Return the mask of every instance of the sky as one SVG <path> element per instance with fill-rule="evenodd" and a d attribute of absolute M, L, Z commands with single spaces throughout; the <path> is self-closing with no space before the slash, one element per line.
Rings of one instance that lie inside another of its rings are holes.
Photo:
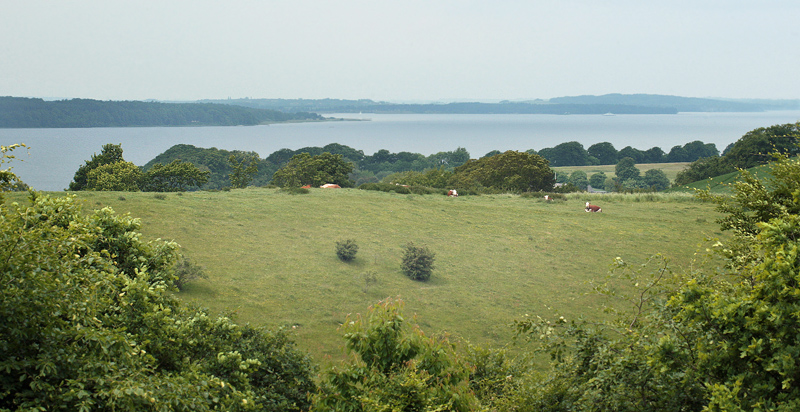
<path fill-rule="evenodd" d="M 641 93 L 702 97 L 800 99 L 800 1 L 794 0 L 401 0 L 130 0 L 0 0 L 0 96 L 118 100 L 186 100 L 236 98 L 370 99 L 395 102 L 516 100 L 613 93 Z"/>

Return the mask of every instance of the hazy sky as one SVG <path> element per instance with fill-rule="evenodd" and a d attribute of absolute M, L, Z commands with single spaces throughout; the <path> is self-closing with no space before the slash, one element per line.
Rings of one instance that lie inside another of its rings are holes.
<path fill-rule="evenodd" d="M 365 98 L 391 101 L 468 99 L 473 100 L 542 98 L 583 94 L 646 93 L 704 97 L 767 98 L 800 98 L 800 0 L 480 0 L 356 0 L 186 0 L 79 1 L 0 0 L 0 95 L 115 100 L 191 100 L 207 98 Z"/>

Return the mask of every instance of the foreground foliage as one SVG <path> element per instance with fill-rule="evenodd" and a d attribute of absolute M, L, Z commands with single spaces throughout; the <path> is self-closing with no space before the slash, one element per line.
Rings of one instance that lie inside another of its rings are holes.
<path fill-rule="evenodd" d="M 470 390 L 468 368 L 463 358 L 459 357 L 453 344 L 444 337 L 428 337 L 416 326 L 410 326 L 402 316 L 402 301 L 387 299 L 369 308 L 366 315 L 356 315 L 348 318 L 342 327 L 347 350 L 353 355 L 351 359 L 327 371 L 314 400 L 314 410 L 343 412 L 356 411 L 472 411 L 477 407 L 477 401 Z"/>
<path fill-rule="evenodd" d="M 285 332 L 238 325 L 227 317 L 213 317 L 201 310 L 186 307 L 168 291 L 176 278 L 175 267 L 179 246 L 173 242 L 141 240 L 138 220 L 126 215 L 118 216 L 109 207 L 85 214 L 72 196 L 50 197 L 32 192 L 26 204 L 0 204 L 0 351 L 0 410 L 129 411 L 166 410 L 307 410 L 307 393 L 314 391 L 310 361 L 296 350 Z"/>

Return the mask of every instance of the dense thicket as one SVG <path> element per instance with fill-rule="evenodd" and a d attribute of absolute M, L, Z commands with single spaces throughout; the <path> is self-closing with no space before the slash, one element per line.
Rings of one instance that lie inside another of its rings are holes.
<path fill-rule="evenodd" d="M 285 332 L 238 325 L 228 317 L 215 317 L 202 310 L 187 307 L 170 292 L 176 279 L 175 269 L 180 247 L 173 242 L 141 240 L 138 219 L 117 215 L 109 208 L 84 213 L 74 196 L 48 197 L 32 192 L 28 203 L 0 204 L 0 324 L 0 410 L 115 411 L 309 410 L 308 395 L 314 391 L 313 368 L 305 355 L 297 351 Z M 9 148 L 1 147 L 4 161 Z"/>
<path fill-rule="evenodd" d="M 102 101 L 87 99 L 79 99 L 52 101 L 40 99 L 13 97 L 0 97 L 0 128 L 70 128 L 103 127 L 158 126 L 220 126 L 253 125 L 271 122 L 322 120 L 322 116 L 312 113 L 288 113 L 272 110 L 208 103 L 167 103 L 132 101 Z"/>
<path fill-rule="evenodd" d="M 112 191 L 152 191 L 163 192 L 184 191 L 202 186 L 208 181 L 209 171 L 200 169 L 191 163 L 175 159 L 166 164 L 155 164 L 150 169 L 145 171 L 132 163 L 124 160 L 121 145 L 105 144 L 99 155 L 93 154 L 91 159 L 78 168 L 68 189 L 72 191 L 89 190 Z"/>

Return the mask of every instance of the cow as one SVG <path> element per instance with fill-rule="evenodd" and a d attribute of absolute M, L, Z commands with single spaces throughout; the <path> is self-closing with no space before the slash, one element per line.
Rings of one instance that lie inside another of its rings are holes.
<path fill-rule="evenodd" d="M 586 202 L 585 211 L 588 212 L 602 212 L 602 209 L 598 206 L 590 204 L 590 202 Z"/>
<path fill-rule="evenodd" d="M 458 194 L 456 190 L 454 188 L 453 190 L 449 190 L 447 193 L 447 196 L 454 197 L 458 197 Z"/>
<path fill-rule="evenodd" d="M 551 197 L 548 196 L 550 195 L 545 195 L 544 198 L 545 201 L 550 202 L 554 199 Z"/>
<path fill-rule="evenodd" d="M 337 184 L 323 184 L 325 185 L 321 185 L 320 188 L 342 188 Z"/>
<path fill-rule="evenodd" d="M 309 185 L 305 185 L 300 188 L 306 189 L 310 189 L 312 187 L 309 183 Z"/>

